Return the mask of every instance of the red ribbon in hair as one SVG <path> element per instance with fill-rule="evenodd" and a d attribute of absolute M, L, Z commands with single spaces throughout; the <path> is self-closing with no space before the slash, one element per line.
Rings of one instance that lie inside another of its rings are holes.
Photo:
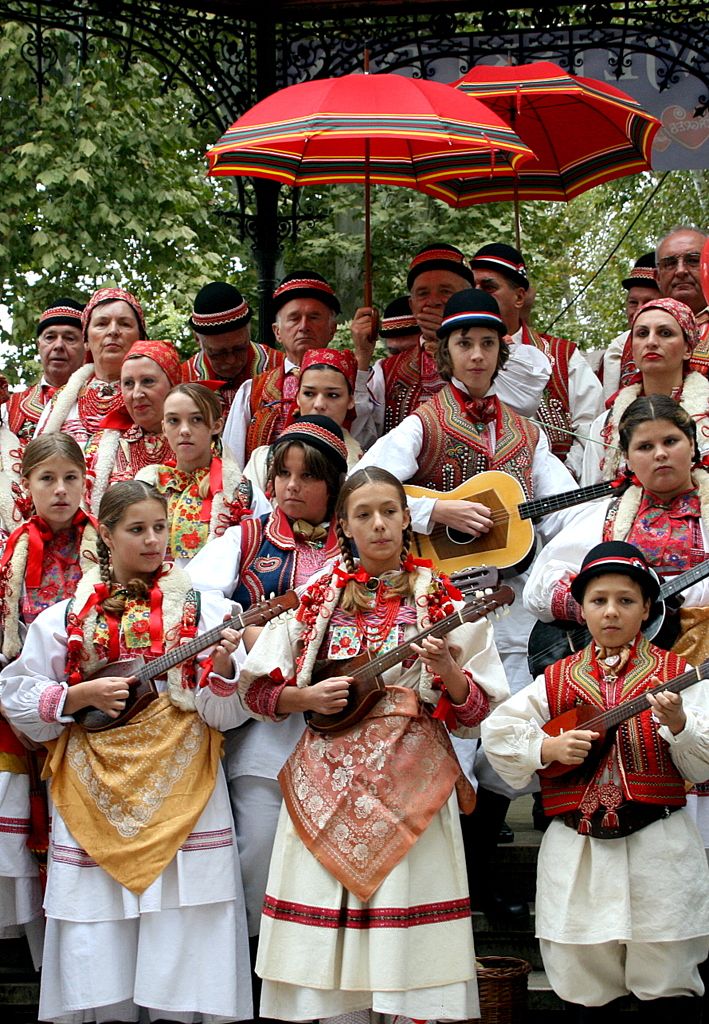
<path fill-rule="evenodd" d="M 336 585 L 339 590 L 348 584 L 348 582 L 353 581 L 364 584 L 372 578 L 370 574 L 361 566 L 354 572 L 348 572 L 339 565 L 334 567 L 333 574 L 337 579 Z"/>
<path fill-rule="evenodd" d="M 410 552 L 401 563 L 401 569 L 407 572 L 412 572 L 417 567 L 433 569 L 434 566 L 432 560 L 428 559 L 416 559 Z"/>
<path fill-rule="evenodd" d="M 210 463 L 209 476 L 209 489 L 208 494 L 203 501 L 200 513 L 200 521 L 209 523 L 211 518 L 213 499 L 223 488 L 223 469 L 222 460 L 215 456 Z"/>

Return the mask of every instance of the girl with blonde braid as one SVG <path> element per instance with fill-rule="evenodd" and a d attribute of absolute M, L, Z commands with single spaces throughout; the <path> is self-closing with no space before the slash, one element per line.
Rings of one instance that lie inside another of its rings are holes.
<path fill-rule="evenodd" d="M 300 1022 L 367 1010 L 419 1019 L 458 1020 L 479 1016 L 468 891 L 457 798 L 470 811 L 472 791 L 462 775 L 447 732 L 474 728 L 509 691 L 488 623 L 484 619 L 412 645 L 413 655 L 383 673 L 386 693 L 362 721 L 337 734 L 318 734 L 307 728 L 279 775 L 284 798 L 265 896 L 256 972 L 263 978 L 261 1015 Z M 306 585 L 297 614 L 264 629 L 242 668 L 238 691 L 244 709 L 257 719 L 277 721 L 306 710 L 333 715 L 345 707 L 351 678 L 337 666 L 366 649 L 373 655 L 394 649 L 458 607 L 459 592 L 410 555 L 410 518 L 402 485 L 389 472 L 373 467 L 354 473 L 342 487 L 335 512 L 341 558 Z M 313 674 L 320 666 L 326 678 L 313 683 Z"/>
<path fill-rule="evenodd" d="M 165 499 L 145 483 L 126 480 L 107 489 L 99 510 L 98 564 L 80 578 L 73 600 L 48 607 L 31 625 L 21 654 L 3 672 L 3 711 L 13 726 L 49 749 L 47 761 L 53 817 L 45 907 L 47 925 L 38 1019 L 70 1024 L 92 1021 L 137 1021 L 146 1010 L 151 1019 L 217 1023 L 251 1017 L 245 911 L 227 790 L 220 763 L 224 708 L 232 691 L 238 633 L 225 628 L 212 654 L 212 670 L 199 673 L 193 658 L 176 665 L 157 683 L 158 697 L 128 721 L 105 731 L 87 732 L 74 717 L 82 708 L 95 707 L 114 719 L 124 710 L 132 679 L 119 676 L 92 677 L 101 666 L 139 656 L 148 662 L 206 629 L 220 626 L 231 607 L 220 595 L 197 595 L 184 572 L 163 561 L 168 537 Z"/>

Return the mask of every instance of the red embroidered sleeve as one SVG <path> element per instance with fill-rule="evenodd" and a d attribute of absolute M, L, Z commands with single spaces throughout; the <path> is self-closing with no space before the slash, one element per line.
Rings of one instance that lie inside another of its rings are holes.
<path fill-rule="evenodd" d="M 269 675 L 259 677 L 253 681 L 245 695 L 244 701 L 248 709 L 255 714 L 275 720 L 279 720 L 283 716 L 278 715 L 276 709 L 278 701 L 287 681 L 276 681 Z"/>
<path fill-rule="evenodd" d="M 470 727 L 479 724 L 490 712 L 489 698 L 483 689 L 477 684 L 469 671 L 463 670 L 469 685 L 469 692 L 466 701 L 462 704 L 450 704 L 458 722 L 461 726 Z"/>
<path fill-rule="evenodd" d="M 236 691 L 238 682 L 238 678 L 226 679 L 212 673 L 209 674 L 208 681 L 209 690 L 216 696 L 227 698 L 233 696 Z"/>
<path fill-rule="evenodd" d="M 559 581 L 556 585 L 552 593 L 551 604 L 551 611 L 555 619 L 559 620 L 574 621 L 580 623 L 584 622 L 581 613 L 581 607 L 571 594 L 569 584 L 565 582 Z"/>
<path fill-rule="evenodd" d="M 48 686 L 40 695 L 38 706 L 38 711 L 40 719 L 46 723 L 56 723 L 59 717 L 58 713 L 58 709 L 64 697 L 65 689 L 60 684 Z"/>

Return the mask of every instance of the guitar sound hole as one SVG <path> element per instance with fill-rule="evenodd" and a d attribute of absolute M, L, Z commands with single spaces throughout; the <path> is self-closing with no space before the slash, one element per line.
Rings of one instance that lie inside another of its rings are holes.
<path fill-rule="evenodd" d="M 452 543 L 460 545 L 469 545 L 476 539 L 471 534 L 462 532 L 449 527 L 446 530 L 447 537 Z"/>

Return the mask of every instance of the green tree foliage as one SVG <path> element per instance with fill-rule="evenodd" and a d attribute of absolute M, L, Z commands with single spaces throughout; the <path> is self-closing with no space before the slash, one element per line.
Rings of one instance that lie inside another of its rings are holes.
<path fill-rule="evenodd" d="M 34 360 L 34 324 L 47 301 L 63 294 L 83 297 L 102 284 L 120 284 L 135 292 L 145 306 L 151 337 L 172 337 L 187 355 L 193 344 L 185 325 L 196 290 L 209 280 L 231 279 L 256 306 L 257 276 L 250 244 L 239 241 L 234 222 L 221 216 L 237 207 L 234 181 L 205 178 L 204 150 L 219 136 L 212 125 L 198 122 L 199 113 L 186 85 L 164 91 L 159 67 L 140 59 L 126 69 L 110 44 L 94 40 L 86 63 L 82 65 L 76 40 L 68 33 L 51 33 L 59 60 L 49 68 L 41 104 L 32 71 L 21 55 L 29 30 L 9 23 L 0 32 L 0 307 L 7 307 L 13 324 L 11 337 L 0 315 L 0 362 L 13 383 L 34 378 L 38 369 Z M 635 259 L 676 223 L 706 224 L 707 173 L 673 172 L 665 178 L 648 172 L 591 190 L 571 203 L 522 203 L 522 248 L 538 293 L 533 322 L 543 330 L 570 304 L 551 330 L 589 347 L 604 346 L 624 325 L 624 294 L 620 283 Z M 406 268 L 413 252 L 432 241 L 450 241 L 469 255 L 489 241 L 515 242 L 512 203 L 481 205 L 460 212 L 411 190 L 379 186 L 372 189 L 373 295 L 380 308 L 406 290 Z M 310 216 L 284 245 L 278 275 L 302 266 L 321 271 L 337 288 L 347 317 L 363 299 L 363 190 L 359 185 L 301 190 L 299 211 Z M 281 212 L 285 220 L 292 214 L 292 192 L 282 189 Z M 592 285 L 579 294 L 602 266 Z"/>
<path fill-rule="evenodd" d="M 0 122 L 2 126 L 2 159 L 0 169 L 0 304 L 7 306 L 13 323 L 12 338 L 0 327 L 4 352 L 11 342 L 13 357 L 6 369 L 13 380 L 34 375 L 33 346 L 35 320 L 48 301 L 64 294 L 82 298 L 104 284 L 118 284 L 134 291 L 145 305 L 149 324 L 181 326 L 179 341 L 189 345 L 189 333 L 182 327 L 196 289 L 209 280 L 234 275 L 246 250 L 233 238 L 233 230 L 213 212 L 220 203 L 232 204 L 230 186 L 205 179 L 204 150 L 215 134 L 212 126 L 194 127 L 195 107 L 189 91 L 181 85 L 163 94 L 159 70 L 143 60 L 131 65 L 127 73 L 110 45 L 94 42 L 87 64 L 80 66 L 76 40 L 68 34 L 52 33 L 59 60 L 50 69 L 40 104 L 34 77 L 21 55 L 28 29 L 8 23 L 0 34 Z"/>

